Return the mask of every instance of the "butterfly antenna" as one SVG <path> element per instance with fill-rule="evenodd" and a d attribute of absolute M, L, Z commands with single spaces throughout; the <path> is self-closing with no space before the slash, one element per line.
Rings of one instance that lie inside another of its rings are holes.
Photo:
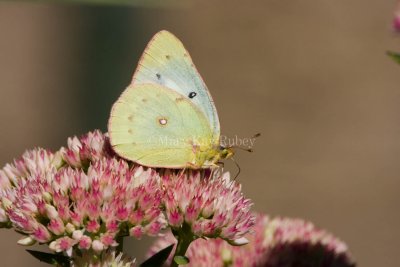
<path fill-rule="evenodd" d="M 241 171 L 241 169 L 239 165 L 236 160 L 232 157 L 230 159 L 232 160 L 238 169 L 238 172 L 236 174 L 234 179 L 232 180 L 235 181 L 236 179 L 239 175 Z"/>
<path fill-rule="evenodd" d="M 249 148 L 246 148 L 238 146 L 232 146 L 233 148 L 242 150 L 248 152 L 253 152 L 253 149 Z"/>
<path fill-rule="evenodd" d="M 248 152 L 253 152 L 254 150 L 252 148 L 248 147 L 236 146 L 231 146 L 234 148 L 242 150 Z M 258 138 L 260 135 L 261 137 L 261 133 L 256 133 L 258 134 L 253 135 L 252 139 Z"/>
<path fill-rule="evenodd" d="M 260 134 L 262 133 L 258 133 L 252 136 L 254 137 L 251 138 L 257 138 L 262 135 Z"/>

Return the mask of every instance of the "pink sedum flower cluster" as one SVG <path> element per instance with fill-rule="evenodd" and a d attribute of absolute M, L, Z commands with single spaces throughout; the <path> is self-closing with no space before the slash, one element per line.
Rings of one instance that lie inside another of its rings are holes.
<path fill-rule="evenodd" d="M 184 228 L 188 228 L 195 238 L 202 237 L 220 238 L 234 242 L 242 237 L 249 232 L 254 223 L 254 218 L 250 211 L 252 204 L 250 200 L 245 198 L 242 193 L 240 184 L 230 180 L 229 173 L 221 174 L 217 172 L 211 173 L 204 171 L 190 171 L 190 172 L 175 174 L 167 174 L 162 177 L 162 185 L 165 190 L 165 194 L 164 201 L 166 209 L 166 215 L 168 223 L 173 230 L 179 231 Z"/>
<path fill-rule="evenodd" d="M 27 178 L 32 175 L 45 175 L 49 170 L 54 170 L 61 165 L 61 154 L 56 154 L 44 149 L 39 148 L 27 151 L 18 159 L 14 160 L 14 164 L 7 164 L 0 171 L 0 222 L 7 226 L 9 219 L 4 208 L 8 203 L 6 198 L 2 199 L 6 195 L 12 195 L 15 188 L 20 184 L 26 181 Z M 6 203 L 3 203 L 5 199 Z"/>
<path fill-rule="evenodd" d="M 397 6 L 395 10 L 393 22 L 393 27 L 395 31 L 400 32 L 400 1 L 398 1 Z"/>
<path fill-rule="evenodd" d="M 73 257 L 72 266 L 119 266 L 123 267 L 134 266 L 134 262 L 114 252 L 122 237 L 129 236 L 140 238 L 144 235 L 158 235 L 162 229 L 169 227 L 173 231 L 157 241 L 150 251 L 151 255 L 176 241 L 172 233 L 189 246 L 186 256 L 191 260 L 188 266 L 204 267 L 221 267 L 225 266 L 242 267 L 250 266 L 257 267 L 306 266 L 327 267 L 335 266 L 346 267 L 355 267 L 345 244 L 326 231 L 318 229 L 311 223 L 298 219 L 274 218 L 250 213 L 252 202 L 243 196 L 240 184 L 231 180 L 228 173 L 189 170 L 183 171 L 165 170 L 161 171 L 136 165 L 118 157 L 112 152 L 106 135 L 96 130 L 79 138 L 68 138 L 68 146 L 54 153 L 40 148 L 25 152 L 22 157 L 0 170 L 0 226 L 13 228 L 26 236 L 17 242 L 22 245 L 45 244 L 54 252 L 63 252 Z"/>
<path fill-rule="evenodd" d="M 343 242 L 325 230 L 319 229 L 312 223 L 300 219 L 278 218 L 280 217 L 265 221 L 264 244 L 267 244 L 267 252 L 263 260 L 265 266 L 271 267 L 282 266 L 324 266 L 330 267 L 331 266 L 351 267 L 355 265 L 350 255 L 347 245 Z"/>
<path fill-rule="evenodd" d="M 355 266 L 348 251 L 346 244 L 324 230 L 317 229 L 312 223 L 298 219 L 280 218 L 271 219 L 265 215 L 256 215 L 257 219 L 252 233 L 246 235 L 249 243 L 242 246 L 232 246 L 221 239 L 199 239 L 194 241 L 189 248 L 187 254 L 191 261 L 187 266 L 206 267 L 222 267 L 226 266 L 239 267 L 276 267 L 287 266 L 306 267 L 310 266 L 319 267 L 331 267 L 335 266 L 346 267 L 351 267 Z M 149 255 L 152 255 L 161 249 L 176 242 L 175 238 L 171 235 L 167 235 L 158 240 L 149 251 Z"/>
<path fill-rule="evenodd" d="M 0 226 L 13 228 L 25 236 L 17 242 L 22 245 L 45 244 L 53 251 L 75 257 L 74 264 L 79 260 L 87 263 L 92 262 L 88 266 L 108 266 L 102 265 L 107 254 L 118 262 L 122 258 L 110 253 L 119 245 L 121 237 L 128 236 L 140 238 L 144 235 L 158 235 L 161 230 L 169 226 L 176 233 L 184 234 L 191 241 L 201 237 L 221 238 L 234 243 L 250 232 L 256 218 L 250 213 L 251 201 L 243 196 L 240 185 L 230 179 L 228 174 L 207 171 L 180 171 L 166 170 L 162 171 L 143 167 L 118 157 L 112 150 L 107 136 L 98 131 L 93 131 L 79 138 L 75 137 L 68 139 L 68 146 L 54 153 L 40 148 L 27 151 L 12 164 L 7 164 L 0 172 Z M 131 261 L 121 261 L 122 266 L 133 266 Z"/>
<path fill-rule="evenodd" d="M 54 154 L 42 149 L 38 149 L 26 152 L 21 159 L 5 166 L 0 172 L 2 208 L 2 222 L 6 223 L 27 236 L 18 242 L 24 245 L 30 245 L 36 242 L 48 244 L 50 249 L 56 252 L 72 252 L 72 248 L 93 251 L 99 253 L 108 248 L 117 246 L 119 237 L 130 235 L 139 238 L 143 235 L 156 235 L 166 224 L 161 208 L 163 193 L 159 185 L 159 177 L 155 171 L 138 166 L 130 166 L 127 161 L 114 157 L 106 151 L 106 136 L 97 131 L 87 134 L 80 139 L 74 138 L 69 139 L 68 148 L 63 148 Z"/>

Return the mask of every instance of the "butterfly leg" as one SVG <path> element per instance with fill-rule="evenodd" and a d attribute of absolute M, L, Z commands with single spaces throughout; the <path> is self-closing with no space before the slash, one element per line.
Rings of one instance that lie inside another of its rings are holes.
<path fill-rule="evenodd" d="M 224 168 L 225 164 L 226 163 L 220 161 L 216 163 L 215 166 L 217 166 L 223 168 Z"/>
<path fill-rule="evenodd" d="M 191 169 L 199 169 L 199 166 L 191 162 L 187 162 L 186 165 L 185 170 L 186 168 Z"/>
<path fill-rule="evenodd" d="M 184 168 L 178 172 L 178 177 L 183 177 L 187 170 L 188 170 L 186 166 L 185 168 Z"/>

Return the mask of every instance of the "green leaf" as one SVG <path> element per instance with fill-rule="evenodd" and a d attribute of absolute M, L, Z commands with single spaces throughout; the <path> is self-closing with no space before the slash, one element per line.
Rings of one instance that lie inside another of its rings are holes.
<path fill-rule="evenodd" d="M 67 257 L 63 255 L 59 254 L 53 254 L 39 251 L 27 250 L 25 250 L 29 253 L 34 257 L 40 261 L 43 262 L 53 265 L 58 266 L 65 267 L 69 267 L 70 265 L 70 259 Z"/>
<path fill-rule="evenodd" d="M 176 256 L 175 255 L 174 260 L 178 265 L 185 265 L 189 263 L 190 262 L 189 258 L 188 258 L 185 256 Z"/>
<path fill-rule="evenodd" d="M 158 252 L 141 264 L 140 263 L 140 267 L 157 267 L 162 266 L 165 261 L 167 260 L 173 249 L 175 244 L 173 244 L 163 249 Z"/>
<path fill-rule="evenodd" d="M 400 64 L 400 53 L 393 52 L 391 51 L 387 51 L 387 55 L 391 57 L 394 61 Z"/>

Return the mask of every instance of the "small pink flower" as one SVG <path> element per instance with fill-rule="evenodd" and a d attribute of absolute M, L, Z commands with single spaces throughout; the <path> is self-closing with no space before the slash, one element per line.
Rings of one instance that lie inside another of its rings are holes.
<path fill-rule="evenodd" d="M 100 228 L 100 224 L 95 220 L 92 220 L 88 221 L 88 222 L 86 226 L 87 231 L 92 233 L 96 233 Z"/>
<path fill-rule="evenodd" d="M 100 238 L 101 242 L 107 247 L 113 246 L 117 246 L 119 244 L 115 241 L 115 237 L 114 235 L 110 233 L 105 233 L 107 234 L 103 234 Z"/>
<path fill-rule="evenodd" d="M 227 240 L 234 240 L 240 238 L 249 232 L 254 223 L 254 218 L 250 211 L 252 204 L 250 200 L 245 198 L 242 194 L 240 184 L 230 180 L 228 173 L 221 175 L 219 173 L 207 174 L 205 172 L 189 171 L 184 173 L 176 174 L 171 173 L 167 174 L 162 177 L 162 185 L 165 189 L 164 204 L 166 208 L 167 219 L 169 224 L 174 230 L 178 230 L 186 224 L 190 227 L 192 233 L 197 237 L 220 237 Z"/>
<path fill-rule="evenodd" d="M 47 227 L 50 231 L 56 235 L 60 235 L 64 233 L 65 231 L 65 229 L 63 221 L 59 218 L 54 218 L 56 219 L 51 219 L 50 222 Z"/>
<path fill-rule="evenodd" d="M 169 223 L 171 227 L 180 227 L 182 224 L 184 220 L 184 215 L 180 213 L 177 209 L 172 209 L 167 212 L 167 218 Z"/>
<path fill-rule="evenodd" d="M 70 250 L 77 242 L 77 241 L 72 239 L 69 237 L 61 237 L 50 243 L 49 248 L 54 251 L 57 252 L 61 252 Z"/>
<path fill-rule="evenodd" d="M 130 235 L 138 239 L 140 239 L 142 237 L 144 232 L 144 228 L 143 227 L 139 225 L 140 226 L 135 226 L 130 229 Z"/>
<path fill-rule="evenodd" d="M 92 248 L 96 253 L 100 253 L 106 248 L 104 244 L 99 240 L 94 240 L 92 243 Z"/>
<path fill-rule="evenodd" d="M 41 243 L 45 243 L 49 241 L 50 241 L 51 237 L 51 233 L 47 230 L 47 228 L 41 224 L 38 224 L 32 235 L 32 237 L 36 240 Z"/>
<path fill-rule="evenodd" d="M 56 208 L 54 206 L 47 204 L 45 204 L 45 208 L 47 217 L 50 219 L 55 219 L 59 217 L 59 215 Z M 29 203 L 32 204 L 33 206 L 33 203 Z M 33 210 L 32 212 L 34 212 Z"/>
<path fill-rule="evenodd" d="M 81 240 L 84 235 L 84 231 L 82 230 L 74 230 L 72 233 L 72 238 L 76 240 Z"/>
<path fill-rule="evenodd" d="M 82 237 L 79 241 L 79 248 L 84 249 L 89 249 L 91 247 L 92 243 L 92 241 L 90 237 L 86 236 L 82 236 Z"/>

